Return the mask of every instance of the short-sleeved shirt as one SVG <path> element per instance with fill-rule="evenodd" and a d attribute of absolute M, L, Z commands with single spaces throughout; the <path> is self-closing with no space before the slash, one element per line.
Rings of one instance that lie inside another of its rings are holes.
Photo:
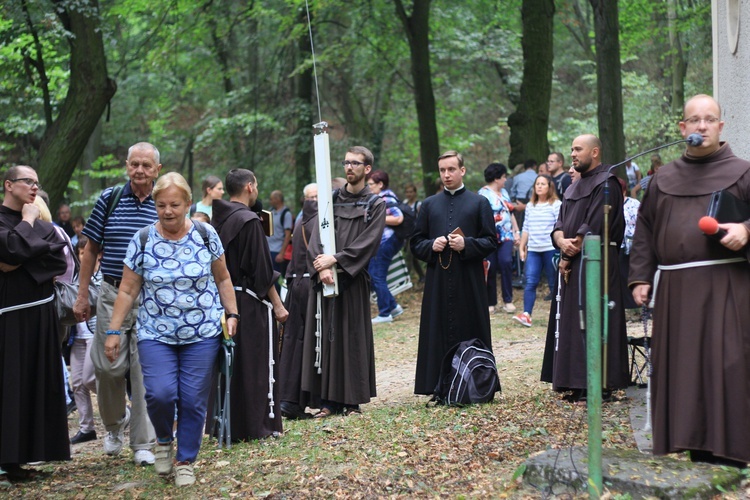
<path fill-rule="evenodd" d="M 523 232 L 528 234 L 527 249 L 532 252 L 544 252 L 556 249 L 552 243 L 551 234 L 557 221 L 562 203 L 559 199 L 551 203 L 529 203 L 526 207 L 525 216 L 523 226 Z"/>
<path fill-rule="evenodd" d="M 271 252 L 277 253 L 281 251 L 285 235 L 285 230 L 292 230 L 294 222 L 293 216 L 290 210 L 285 205 L 278 210 L 272 210 L 274 229 L 274 234 L 266 238 Z"/>
<path fill-rule="evenodd" d="M 154 340 L 173 345 L 183 345 L 214 337 L 221 333 L 221 317 L 224 312 L 211 268 L 212 263 L 225 252 L 214 228 L 206 223 L 208 245 L 204 244 L 202 236 L 193 224 L 187 234 L 179 240 L 169 240 L 160 235 L 153 225 L 149 228 L 149 234 L 143 253 L 138 233 L 131 240 L 123 263 L 143 278 L 137 321 L 138 340 Z"/>
<path fill-rule="evenodd" d="M 498 196 L 496 192 L 486 186 L 480 189 L 477 193 L 488 199 L 493 212 L 496 230 L 498 237 L 498 242 L 513 241 L 513 233 L 511 215 L 511 208 L 512 206 L 508 192 L 503 188 L 501 191 L 501 196 Z"/>
<path fill-rule="evenodd" d="M 105 227 L 103 225 L 107 207 L 113 188 L 106 188 L 97 201 L 91 214 L 83 230 L 83 234 L 99 245 L 103 247 L 103 254 L 101 264 L 101 273 L 119 279 L 122 275 L 122 266 L 130 241 L 138 230 L 153 223 L 158 219 L 153 198 L 149 195 L 143 202 L 133 193 L 129 181 L 124 187 L 119 202 L 110 216 Z"/>

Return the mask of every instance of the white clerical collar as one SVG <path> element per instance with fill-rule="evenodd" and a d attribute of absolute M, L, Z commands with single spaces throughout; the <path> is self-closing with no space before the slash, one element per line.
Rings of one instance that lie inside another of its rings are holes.
<path fill-rule="evenodd" d="M 460 187 L 454 190 L 451 190 L 447 188 L 444 188 L 444 190 L 448 192 L 452 195 L 455 195 L 456 193 L 457 192 L 464 188 L 464 184 L 462 183 Z"/>

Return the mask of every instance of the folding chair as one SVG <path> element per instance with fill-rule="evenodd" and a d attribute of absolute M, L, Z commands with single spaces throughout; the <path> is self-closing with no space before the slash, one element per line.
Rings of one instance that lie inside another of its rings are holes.
<path fill-rule="evenodd" d="M 640 388 L 645 388 L 647 385 L 647 380 L 650 356 L 650 336 L 638 337 L 628 336 L 628 349 L 630 357 L 630 385 L 636 385 Z"/>
<path fill-rule="evenodd" d="M 387 280 L 388 287 L 390 292 L 394 296 L 408 289 L 412 288 L 413 284 L 411 280 L 402 249 L 392 259 L 388 269 Z M 370 299 L 373 304 L 377 302 L 377 294 L 372 290 Z"/>
<path fill-rule="evenodd" d="M 218 447 L 221 448 L 224 444 L 227 448 L 231 448 L 231 405 L 230 394 L 231 380 L 233 369 L 235 342 L 230 338 L 223 338 L 217 366 L 218 369 L 216 397 L 213 409 L 213 427 L 211 435 L 217 436 L 218 442 Z"/>

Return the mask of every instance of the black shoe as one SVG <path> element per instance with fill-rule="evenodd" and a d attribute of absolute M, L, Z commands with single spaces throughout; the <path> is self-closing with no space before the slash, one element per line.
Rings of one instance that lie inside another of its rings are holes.
<path fill-rule="evenodd" d="M 82 432 L 79 430 L 75 436 L 70 440 L 71 444 L 78 444 L 95 440 L 98 438 L 95 431 L 86 432 Z"/>
<path fill-rule="evenodd" d="M 285 401 L 282 401 L 280 404 L 281 415 L 286 418 L 290 420 L 302 420 L 312 418 L 314 415 L 307 413 L 297 404 Z"/>
<path fill-rule="evenodd" d="M 71 401 L 71 403 L 67 404 L 67 414 L 68 416 L 72 413 L 77 410 L 77 407 L 75 401 Z"/>
<path fill-rule="evenodd" d="M 543 300 L 546 301 L 550 301 L 554 298 L 553 297 L 552 291 L 545 296 Z"/>

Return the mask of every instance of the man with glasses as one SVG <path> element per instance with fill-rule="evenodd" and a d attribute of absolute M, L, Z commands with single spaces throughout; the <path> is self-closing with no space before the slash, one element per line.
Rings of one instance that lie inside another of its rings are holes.
<path fill-rule="evenodd" d="M 53 301 L 54 277 L 61 275 L 68 269 L 63 251 L 66 244 L 57 234 L 52 224 L 40 220 L 40 209 L 33 203 L 40 188 L 36 172 L 29 166 L 13 166 L 4 174 L 4 199 L 0 211 L 0 388 L 0 482 L 33 478 L 34 471 L 22 468 L 21 464 L 42 461 L 70 460 L 63 375 L 57 317 Z"/>
<path fill-rule="evenodd" d="M 110 362 L 104 351 L 106 336 L 122 276 L 124 258 L 129 244 L 135 233 L 158 220 L 151 192 L 161 168 L 159 151 L 149 143 L 141 142 L 129 147 L 125 170 L 130 180 L 122 187 L 105 189 L 97 201 L 82 234 L 89 238 L 81 263 L 79 281 L 79 292 L 74 309 L 78 321 L 87 321 L 89 299 L 88 286 L 101 250 L 101 266 L 103 280 L 97 306 L 97 324 L 91 354 L 97 381 L 97 393 L 100 416 L 107 432 L 102 444 L 107 455 L 117 455 L 122 451 L 125 427 L 130 423 L 130 443 L 134 453 L 134 462 L 138 465 L 154 465 L 154 457 L 152 451 L 156 440 L 154 430 L 147 413 L 143 380 L 138 353 L 135 326 L 139 301 L 135 301 L 120 330 L 121 336 L 119 355 L 115 362 Z M 131 408 L 126 407 L 126 377 L 129 372 Z"/>
<path fill-rule="evenodd" d="M 368 263 L 377 253 L 385 223 L 385 203 L 370 191 L 365 182 L 366 176 L 371 170 L 374 160 L 370 150 L 360 145 L 349 148 L 342 163 L 346 179 L 344 187 L 335 191 L 333 212 L 335 224 L 336 254 L 322 254 L 318 225 L 314 226 L 309 240 L 308 257 L 311 279 L 316 291 L 309 296 L 307 317 L 314 317 L 319 302 L 321 307 L 321 332 L 316 321 L 308 321 L 305 326 L 303 365 L 301 389 L 305 400 L 299 402 L 301 407 L 313 406 L 320 397 L 320 410 L 314 418 L 326 418 L 334 414 L 360 413 L 360 404 L 366 403 L 376 396 L 374 343 L 370 313 L 370 289 L 367 271 Z M 321 283 L 333 284 L 335 271 L 338 275 L 338 297 L 322 298 Z"/>
<path fill-rule="evenodd" d="M 564 157 L 562 153 L 558 152 L 549 153 L 546 164 L 549 171 L 549 175 L 552 177 L 560 199 L 562 199 L 565 192 L 571 183 L 571 178 L 569 174 L 565 172 L 564 165 Z"/>
<path fill-rule="evenodd" d="M 660 168 L 652 177 L 640 208 L 630 260 L 629 286 L 638 305 L 646 304 L 654 295 L 652 363 L 653 449 L 656 455 L 689 450 L 691 460 L 745 467 L 750 460 L 750 434 L 747 430 L 747 417 L 750 412 L 750 328 L 750 267 L 747 260 L 750 220 L 719 224 L 722 234 L 708 239 L 698 228 L 698 220 L 705 215 L 713 192 L 723 190 L 746 202 L 750 202 L 750 163 L 735 156 L 727 143 L 719 141 L 723 125 L 720 105 L 709 95 L 696 95 L 685 103 L 683 120 L 679 122 L 681 135 L 700 134 L 704 140 L 700 146 L 689 146 L 680 158 Z"/>

